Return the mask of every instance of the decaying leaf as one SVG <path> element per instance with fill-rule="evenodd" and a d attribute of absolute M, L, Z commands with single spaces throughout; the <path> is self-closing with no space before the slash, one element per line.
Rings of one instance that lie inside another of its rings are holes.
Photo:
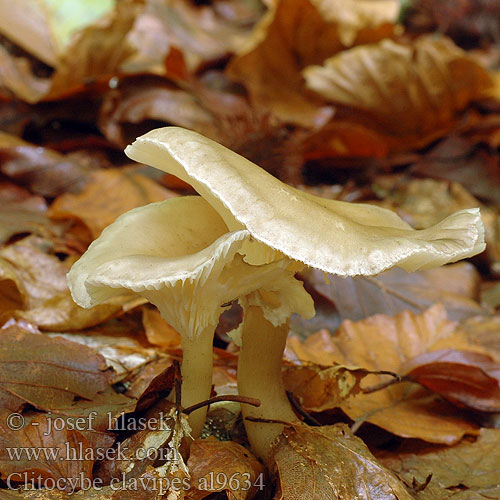
<path fill-rule="evenodd" d="M 392 138 L 393 146 L 404 147 L 424 145 L 445 132 L 455 123 L 458 114 L 473 100 L 482 97 L 492 85 L 492 79 L 486 70 L 449 40 L 444 38 L 422 37 L 412 45 L 406 45 L 388 40 L 383 40 L 377 44 L 356 47 L 332 57 L 321 66 L 310 66 L 303 72 L 308 87 L 335 104 L 354 109 L 353 120 L 371 124 L 376 131 L 383 131 Z"/>
<path fill-rule="evenodd" d="M 40 238 L 32 236 L 23 239 L 11 245 L 0 249 L 0 265 L 2 280 L 0 284 L 0 296 L 5 308 L 6 301 L 12 303 L 17 308 L 29 309 L 39 307 L 46 301 L 61 293 L 67 291 L 66 276 L 67 268 L 61 261 L 46 251 L 50 243 Z M 17 300 L 12 301 L 13 295 Z M 16 292 L 12 287 L 15 286 Z"/>
<path fill-rule="evenodd" d="M 153 202 L 160 201 L 176 196 L 176 194 L 162 187 L 150 179 L 132 170 L 118 169 L 109 169 L 95 172 L 90 175 L 89 182 L 81 192 L 77 194 L 66 193 L 57 198 L 50 208 L 49 214 L 54 220 L 69 219 L 79 221 L 84 224 L 90 233 L 91 241 L 99 236 L 103 229 L 110 224 L 121 214 L 133 208 Z"/>
<path fill-rule="evenodd" d="M 93 170 L 93 164 L 80 161 L 77 156 L 63 155 L 53 150 L 31 144 L 11 135 L 0 132 L 0 170 L 13 181 L 27 187 L 33 192 L 44 196 L 53 197 L 68 191 L 82 189 L 85 184 L 87 175 Z"/>
<path fill-rule="evenodd" d="M 179 333 L 162 318 L 158 310 L 146 307 L 144 307 L 142 312 L 143 316 L 142 317 L 145 333 L 148 340 L 151 344 L 159 346 L 180 348 L 181 344 L 181 338 Z"/>
<path fill-rule="evenodd" d="M 332 114 L 331 109 L 321 107 L 319 102 L 306 95 L 300 71 L 308 65 L 319 64 L 348 45 L 375 42 L 392 35 L 394 27 L 391 23 L 395 20 L 393 16 L 398 8 L 387 10 L 388 2 L 381 2 L 371 8 L 379 15 L 363 15 L 367 12 L 360 5 L 368 3 L 355 0 L 330 2 L 321 0 L 278 0 L 256 27 L 251 39 L 242 51 L 230 63 L 228 70 L 229 76 L 245 85 L 248 89 L 253 100 L 269 110 L 284 122 L 292 122 L 307 126 L 318 126 L 324 124 Z M 350 22 L 344 24 L 347 18 Z"/>
<path fill-rule="evenodd" d="M 342 401 L 349 396 L 353 396 L 361 390 L 360 383 L 367 373 L 364 369 L 335 365 L 328 367 L 308 364 L 304 366 L 288 366 L 283 373 L 283 377 L 286 389 L 293 393 L 294 397 L 298 399 L 302 405 L 311 411 L 319 412 L 332 408 L 339 407 Z"/>
<path fill-rule="evenodd" d="M 479 274 L 470 263 L 458 263 L 444 267 L 409 273 L 397 267 L 374 277 L 341 278 L 330 274 L 325 280 L 324 274 L 314 269 L 302 274 L 309 286 L 328 300 L 333 302 L 342 320 L 347 319 L 357 321 L 378 313 L 393 315 L 408 309 L 419 314 L 438 302 L 443 305 L 450 319 L 459 320 L 486 312 L 478 302 Z"/>
<path fill-rule="evenodd" d="M 500 366 L 488 355 L 476 352 L 462 351 L 451 349 L 444 349 L 426 353 L 413 358 L 407 365 L 405 378 L 416 382 L 442 395 L 451 402 L 481 411 L 492 412 L 500 412 Z"/>
<path fill-rule="evenodd" d="M 299 500 L 353 500 L 357 499 L 370 500 L 411 500 L 412 496 L 401 481 L 396 478 L 387 468 L 380 464 L 370 452 L 362 440 L 353 435 L 347 426 L 338 423 L 338 425 L 315 428 L 300 426 L 285 428 L 283 436 L 275 446 L 271 461 L 279 478 L 279 491 L 274 499 Z"/>
<path fill-rule="evenodd" d="M 431 475 L 430 481 L 426 487 L 416 495 L 417 499 L 422 500 L 448 499 L 453 500 L 479 500 L 500 498 L 500 488 L 498 482 L 498 470 L 500 470 L 500 457 L 498 453 L 498 447 L 500 443 L 500 431 L 496 429 L 482 429 L 476 441 L 464 440 L 452 448 L 427 446 L 422 449 L 412 450 L 409 446 L 392 456 L 385 454 L 380 459 L 383 464 L 404 479 L 407 484 L 425 484 L 427 478 Z"/>
<path fill-rule="evenodd" d="M 37 478 L 42 484 L 50 479 L 70 478 L 59 489 L 71 492 L 82 488 L 84 484 L 92 478 L 92 467 L 101 454 L 105 454 L 115 440 L 114 436 L 101 432 L 95 432 L 92 421 L 82 417 L 77 425 L 75 419 L 49 414 L 39 414 L 24 418 L 24 427 L 13 431 L 5 422 L 9 422 L 9 412 L 2 410 L 0 420 L 0 468 L 2 480 L 8 479 L 10 487 L 25 484 L 27 478 Z M 74 424 L 81 429 L 70 429 Z"/>
<path fill-rule="evenodd" d="M 44 199 L 38 196 L 34 196 L 26 190 L 14 184 L 8 183 L 0 183 L 0 243 L 4 243 L 14 235 L 25 233 L 35 233 L 41 235 L 46 235 L 49 233 L 48 220 L 45 214 L 47 209 L 47 205 Z"/>
<path fill-rule="evenodd" d="M 191 489 L 188 495 L 195 500 L 200 500 L 214 492 L 221 491 L 226 491 L 230 499 L 241 500 L 250 499 L 265 486 L 265 475 L 263 466 L 250 451 L 238 444 L 230 441 L 219 441 L 213 437 L 195 440 L 191 446 L 188 464 L 191 477 Z"/>
<path fill-rule="evenodd" d="M 45 335 L 28 333 L 18 327 L 12 327 L 2 330 L 0 337 L 0 354 L 2 361 L 0 365 L 2 371 L 0 390 L 1 407 L 17 411 L 27 403 L 39 409 L 54 410 L 70 407 L 76 397 L 90 400 L 108 387 L 111 375 L 106 366 L 104 358 L 94 351 L 81 345 L 59 338 L 51 338 Z"/>
<path fill-rule="evenodd" d="M 464 332 L 457 330 L 457 324 L 448 320 L 444 309 L 438 305 L 419 315 L 407 311 L 392 317 L 377 315 L 358 322 L 344 321 L 334 337 L 323 331 L 310 337 L 302 344 L 295 338 L 290 339 L 288 345 L 298 359 L 327 366 L 335 363 L 358 366 L 371 370 L 384 370 L 402 374 L 408 362 L 417 356 L 426 352 L 449 348 L 475 351 L 484 353 L 484 349 L 469 343 Z M 342 402 L 341 407 L 346 414 L 359 423 L 366 421 L 377 425 L 399 436 L 419 438 L 431 442 L 452 444 L 458 442 L 464 434 L 475 433 L 475 426 L 463 417 L 458 410 L 426 390 L 412 383 L 402 383 L 368 394 L 359 394 Z M 373 386 L 380 382 L 370 376 L 363 385 Z"/>

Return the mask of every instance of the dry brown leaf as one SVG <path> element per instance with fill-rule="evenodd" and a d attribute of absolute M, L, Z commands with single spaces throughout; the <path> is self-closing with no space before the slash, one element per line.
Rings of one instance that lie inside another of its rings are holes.
<path fill-rule="evenodd" d="M 123 147 L 129 142 L 129 138 L 124 136 L 122 124 L 127 123 L 137 124 L 145 120 L 158 120 L 195 130 L 210 137 L 214 128 L 214 118 L 207 110 L 202 107 L 194 95 L 183 90 L 173 88 L 163 80 L 154 80 L 150 82 L 143 77 L 139 81 L 133 80 L 106 94 L 100 113 L 99 124 L 101 130 L 107 139 Z"/>
<path fill-rule="evenodd" d="M 51 485 L 51 480 L 64 479 L 59 490 L 70 492 L 80 489 L 84 484 L 92 478 L 92 468 L 97 458 L 99 453 L 104 453 L 113 444 L 115 437 L 102 432 L 93 432 L 92 421 L 83 419 L 77 425 L 81 430 L 69 429 L 76 421 L 70 418 L 45 414 L 40 414 L 25 418 L 24 427 L 13 431 L 5 423 L 11 414 L 2 409 L 0 420 L 0 467 L 2 479 L 8 480 L 9 486 L 23 485 L 33 478 L 43 484 Z"/>
<path fill-rule="evenodd" d="M 129 297 L 121 297 L 115 298 L 103 304 L 87 309 L 79 307 L 72 299 L 69 290 L 68 290 L 45 301 L 41 306 L 25 311 L 16 311 L 13 316 L 18 319 L 23 319 L 35 325 L 42 331 L 59 331 L 57 332 L 81 330 L 98 325 L 113 317 L 118 316 L 124 312 L 124 307 L 133 300 Z"/>
<path fill-rule="evenodd" d="M 308 87 L 333 103 L 353 110 L 352 119 L 367 124 L 390 137 L 394 147 L 405 148 L 424 145 L 449 130 L 455 123 L 458 115 L 471 101 L 484 96 L 493 83 L 489 72 L 447 38 L 421 37 L 412 45 L 406 45 L 387 40 L 374 44 L 350 49 L 328 59 L 323 66 L 311 66 L 303 71 Z"/>
<path fill-rule="evenodd" d="M 46 235 L 49 233 L 48 220 L 45 215 L 47 208 L 45 200 L 38 196 L 34 196 L 26 190 L 12 183 L 0 182 L 0 243 L 4 243 L 14 235 L 24 233 L 34 233 L 42 235 Z"/>
<path fill-rule="evenodd" d="M 357 0 L 342 1 L 306 0 L 278 0 L 255 29 L 251 39 L 240 54 L 231 61 L 228 70 L 229 76 L 246 86 L 254 102 L 270 111 L 276 116 L 285 122 L 297 123 L 308 127 L 324 124 L 332 114 L 332 110 L 328 108 L 321 108 L 318 101 L 305 93 L 301 70 L 310 65 L 322 63 L 326 58 L 345 48 L 345 42 L 360 44 L 378 41 L 393 34 L 393 18 L 387 17 L 387 11 L 379 16 L 367 16 L 362 19 L 359 14 L 367 12 L 359 6 L 368 3 Z M 388 2 L 380 2 L 381 14 Z"/>
<path fill-rule="evenodd" d="M 413 359 L 407 364 L 405 378 L 418 383 L 441 395 L 458 406 L 465 406 L 476 410 L 488 412 L 500 412 L 500 365 L 495 362 L 492 357 L 478 352 L 460 351 L 452 349 L 443 349 L 422 354 Z"/>
<path fill-rule="evenodd" d="M 31 192 L 45 196 L 54 197 L 65 192 L 81 189 L 85 184 L 87 176 L 94 169 L 92 164 L 83 162 L 76 155 L 63 155 L 50 149 L 34 145 L 24 141 L 15 136 L 0 132 L 0 168 L 1 172 L 17 183 L 28 187 Z"/>
<path fill-rule="evenodd" d="M 478 302 L 479 274 L 471 264 L 463 262 L 443 267 L 411 273 L 398 268 L 387 271 L 375 277 L 341 278 L 330 274 L 326 280 L 323 273 L 313 270 L 302 274 L 309 286 L 327 300 L 333 302 L 342 320 L 348 319 L 357 321 L 379 313 L 393 315 L 408 309 L 419 314 L 438 302 L 442 303 L 450 319 L 457 320 L 487 312 Z"/>
<path fill-rule="evenodd" d="M 427 478 L 432 475 L 429 484 L 415 496 L 420 500 L 434 500 L 438 499 L 461 500 L 473 500 L 496 499 L 500 498 L 500 488 L 498 482 L 498 472 L 500 468 L 500 456 L 498 452 L 500 444 L 500 429 L 481 429 L 480 435 L 476 441 L 464 440 L 451 448 L 445 447 L 432 447 L 428 446 L 420 450 L 412 450 L 409 446 L 395 455 L 384 454 L 380 459 L 383 464 L 404 479 L 407 484 L 424 484 Z"/>
<path fill-rule="evenodd" d="M 139 372 L 139 376 L 143 375 L 141 370 L 151 362 L 163 359 L 165 356 L 148 346 L 142 341 L 140 333 L 140 324 L 133 321 L 128 321 L 128 316 L 123 316 L 119 322 L 109 322 L 97 327 L 77 333 L 57 334 L 57 336 L 88 347 L 96 351 L 103 356 L 108 367 L 113 368 L 113 384 Z M 133 395 L 138 397 L 141 393 Z"/>
<path fill-rule="evenodd" d="M 92 173 L 85 188 L 78 194 L 67 193 L 58 197 L 49 209 L 49 216 L 56 220 L 67 219 L 79 221 L 85 225 L 90 232 L 91 240 L 97 238 L 105 227 L 112 223 L 118 216 L 131 209 L 153 202 L 162 201 L 177 195 L 161 186 L 150 179 L 132 170 L 122 169 L 108 169 Z"/>
<path fill-rule="evenodd" d="M 30 309 L 39 307 L 46 301 L 63 292 L 68 290 L 66 279 L 67 267 L 56 257 L 48 253 L 51 244 L 40 238 L 32 236 L 22 239 L 14 244 L 0 249 L 0 258 L 2 273 L 6 280 L 0 288 L 0 296 L 6 297 L 7 301 L 11 301 L 12 294 L 17 297 L 18 293 L 22 298 L 22 309 Z M 15 283 L 17 294 L 12 290 Z"/>
<path fill-rule="evenodd" d="M 161 0 L 148 0 L 129 37 L 131 43 L 136 47 L 139 54 L 125 65 L 126 70 L 135 72 L 146 64 L 161 72 L 165 68 L 158 67 L 173 48 L 181 50 L 190 71 L 194 72 L 204 63 L 216 61 L 238 50 L 250 35 L 252 23 L 262 12 L 261 6 L 256 2 L 247 2 L 246 7 L 250 11 L 245 18 L 241 19 L 217 5 L 198 5 L 182 0 L 172 0 L 168 2 Z"/>
<path fill-rule="evenodd" d="M 276 473 L 279 477 L 279 490 L 274 500 L 411 500 L 412 496 L 398 479 L 372 455 L 362 440 L 352 434 L 348 427 L 343 424 L 313 428 L 298 426 L 285 428 L 282 439 L 275 446 L 271 463 L 274 462 Z"/>
<path fill-rule="evenodd" d="M 61 338 L 51 338 L 45 335 L 28 333 L 20 328 L 15 326 L 2 330 L 0 337 L 0 355 L 2 359 L 0 366 L 3 373 L 0 385 L 1 406 L 17 412 L 26 403 L 43 410 L 56 410 L 62 408 L 69 408 L 76 397 L 90 400 L 108 387 L 111 376 L 103 357 L 91 349 Z"/>
<path fill-rule="evenodd" d="M 393 317 L 377 315 L 358 322 L 344 321 L 334 338 L 324 331 L 310 337 L 302 345 L 297 338 L 290 338 L 288 345 L 288 358 L 292 349 L 296 359 L 328 366 L 334 363 L 362 367 L 372 371 L 383 370 L 403 374 L 408 361 L 423 353 L 448 348 L 485 353 L 484 349 L 468 342 L 465 333 L 457 330 L 457 324 L 448 320 L 442 306 L 438 305 L 419 315 L 406 311 Z M 359 423 L 366 421 L 377 425 L 399 436 L 419 438 L 430 442 L 452 444 L 457 442 L 466 434 L 475 432 L 475 426 L 463 418 L 457 409 L 416 384 L 402 383 L 368 394 L 359 394 L 342 402 L 341 408 L 351 418 Z M 377 381 L 372 380 L 366 384 L 376 385 Z"/>
<path fill-rule="evenodd" d="M 208 438 L 195 440 L 191 445 L 188 465 L 191 477 L 191 489 L 188 496 L 194 500 L 200 500 L 214 492 L 226 491 L 229 498 L 237 500 L 251 499 L 257 493 L 265 487 L 264 468 L 251 452 L 239 444 L 229 441 L 219 441 L 213 437 Z"/>
<path fill-rule="evenodd" d="M 179 333 L 162 318 L 158 310 L 146 307 L 144 307 L 142 311 L 142 319 L 146 336 L 148 340 L 151 344 L 164 347 L 179 348 L 181 345 L 181 338 Z"/>
<path fill-rule="evenodd" d="M 290 366 L 286 367 L 283 373 L 283 378 L 286 390 L 292 392 L 295 398 L 299 399 L 300 403 L 310 411 L 319 412 L 338 407 L 346 397 L 355 395 L 361 390 L 360 385 L 361 380 L 367 375 L 366 370 L 336 365 L 328 367 L 324 367 L 317 365 L 308 365 L 304 366 Z"/>
<path fill-rule="evenodd" d="M 21 99 L 30 103 L 35 103 L 43 99 L 55 99 L 83 89 L 90 83 L 106 79 L 120 72 L 120 66 L 135 53 L 135 49 L 128 43 L 127 38 L 135 20 L 138 5 L 132 0 L 118 2 L 115 11 L 105 18 L 93 25 L 89 26 L 77 33 L 62 55 L 58 57 L 53 75 L 47 78 L 39 78 L 33 75 L 28 59 L 21 57 L 12 56 L 4 47 L 0 47 L 0 60 L 2 64 L 0 72 L 0 87 L 5 87 Z"/>

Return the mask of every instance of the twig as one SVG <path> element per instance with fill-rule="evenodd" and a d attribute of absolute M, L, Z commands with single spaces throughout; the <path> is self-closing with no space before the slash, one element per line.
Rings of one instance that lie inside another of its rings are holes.
<path fill-rule="evenodd" d="M 286 391 L 287 396 L 291 404 L 296 411 L 304 418 L 304 422 L 312 426 L 321 426 L 321 423 L 317 420 L 305 410 L 295 398 L 291 391 Z"/>
<path fill-rule="evenodd" d="M 226 401 L 232 401 L 259 407 L 261 404 L 260 400 L 253 398 L 243 396 L 235 395 L 223 395 L 221 396 L 217 396 L 193 405 L 183 410 L 183 413 L 188 414 L 202 407 L 210 405 L 217 402 Z"/>

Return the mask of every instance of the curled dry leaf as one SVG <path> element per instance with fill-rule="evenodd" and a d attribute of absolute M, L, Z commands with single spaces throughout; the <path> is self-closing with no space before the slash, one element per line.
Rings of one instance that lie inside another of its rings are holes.
<path fill-rule="evenodd" d="M 0 59 L 2 66 L 0 73 L 0 87 L 5 87 L 21 99 L 30 103 L 35 103 L 43 99 L 55 99 L 83 89 L 90 82 L 106 79 L 118 73 L 122 64 L 135 53 L 135 49 L 127 42 L 127 37 L 133 25 L 137 12 L 138 5 L 132 0 L 116 3 L 116 9 L 108 16 L 97 23 L 87 27 L 76 34 L 64 52 L 58 57 L 53 74 L 48 78 L 39 78 L 33 75 L 29 63 L 25 58 L 12 56 L 4 47 L 0 47 Z"/>
<path fill-rule="evenodd" d="M 352 109 L 351 119 L 367 124 L 390 137 L 393 147 L 404 148 L 424 145 L 447 131 L 455 124 L 458 114 L 473 100 L 484 96 L 493 84 L 490 73 L 447 38 L 421 37 L 411 46 L 387 40 L 374 44 L 358 47 L 343 52 L 328 59 L 323 66 L 310 66 L 303 72 L 308 88 L 335 104 Z"/>
<path fill-rule="evenodd" d="M 0 5 L 0 17 L 2 21 L 0 28 L 0 32 L 22 46 L 26 51 L 52 66 L 57 66 L 59 58 L 69 42 L 73 33 L 80 28 L 90 24 L 109 11 L 112 5 L 111 0 L 84 0 L 74 1 L 71 5 L 51 0 L 28 0 L 24 2 L 13 4 L 5 0 L 1 0 Z"/>
<path fill-rule="evenodd" d="M 4 278 L 0 285 L 0 297 L 5 297 L 8 302 L 12 302 L 12 296 L 21 297 L 22 301 L 20 307 L 24 309 L 30 309 L 42 306 L 44 302 L 59 294 L 68 290 L 66 279 L 67 268 L 60 260 L 47 252 L 50 243 L 38 237 L 32 236 L 23 239 L 11 245 L 0 249 L 0 269 Z M 14 284 L 18 292 L 12 291 Z"/>
<path fill-rule="evenodd" d="M 500 468 L 500 456 L 498 452 L 500 444 L 500 429 L 482 429 L 476 441 L 464 440 L 451 448 L 445 447 L 432 447 L 428 446 L 416 451 L 408 447 L 398 452 L 395 456 L 386 454 L 379 459 L 383 464 L 404 479 L 407 484 L 412 484 L 414 480 L 418 484 L 425 484 L 426 478 L 432 475 L 429 484 L 421 491 L 417 493 L 416 498 L 422 500 L 448 499 L 453 500 L 472 500 L 495 499 L 500 498 L 500 488 L 498 482 L 498 472 Z"/>
<path fill-rule="evenodd" d="M 252 21 L 261 14 L 261 6 L 257 3 L 246 2 L 246 8 L 251 11 L 248 18 L 240 20 L 237 16 L 225 15 L 228 10 L 212 5 L 198 5 L 182 0 L 172 0 L 168 2 L 161 0 L 148 0 L 143 11 L 135 23 L 134 30 L 130 33 L 129 40 L 139 53 L 127 63 L 124 69 L 134 71 L 141 70 L 147 64 L 161 72 L 164 68 L 159 67 L 173 48 L 181 50 L 189 71 L 194 72 L 204 63 L 216 61 L 238 50 L 244 44 L 251 33 Z"/>
<path fill-rule="evenodd" d="M 380 15 L 365 15 L 367 11 L 360 7 L 369 3 L 356 0 L 328 2 L 322 0 L 278 0 L 256 27 L 251 38 L 243 50 L 231 62 L 228 68 L 229 76 L 246 86 L 254 102 L 268 109 L 271 113 L 285 122 L 297 123 L 308 127 L 322 125 L 331 117 L 332 109 L 322 108 L 319 103 L 305 93 L 301 70 L 312 64 L 321 64 L 323 60 L 345 48 L 345 44 L 376 42 L 393 33 L 393 11 L 385 9 L 389 2 L 377 2 L 378 6 L 371 5 Z M 351 22 L 345 23 L 346 18 Z"/>
<path fill-rule="evenodd" d="M 289 340 L 288 349 L 293 351 L 298 359 L 323 365 L 339 364 L 362 367 L 373 371 L 384 370 L 404 374 L 408 361 L 425 352 L 451 348 L 485 353 L 484 349 L 469 343 L 464 332 L 457 331 L 457 324 L 448 320 L 442 306 L 438 305 L 419 315 L 407 311 L 392 317 L 377 315 L 358 322 L 344 321 L 334 337 L 323 331 L 310 337 L 302 344 L 295 337 Z M 431 442 L 453 444 L 460 440 L 464 434 L 475 433 L 475 426 L 463 418 L 457 409 L 416 384 L 401 383 L 369 394 L 359 394 L 342 402 L 340 408 L 351 418 L 359 423 L 366 421 L 377 425 L 399 436 L 418 438 Z M 370 387 L 379 383 L 371 377 L 365 381 Z"/>
<path fill-rule="evenodd" d="M 90 234 L 90 241 L 98 237 L 104 228 L 110 224 L 120 215 L 131 209 L 151 203 L 167 199 L 177 195 L 161 186 L 152 180 L 132 170 L 122 169 L 108 169 L 94 172 L 90 176 L 87 184 L 81 192 L 76 194 L 66 193 L 58 197 L 49 209 L 49 216 L 56 220 L 67 219 L 82 222 Z"/>
<path fill-rule="evenodd" d="M 460 351 L 453 349 L 443 349 L 422 354 L 410 360 L 406 367 L 405 378 L 418 383 L 440 394 L 453 403 L 486 412 L 500 412 L 500 365 L 495 362 L 492 357 L 478 352 Z"/>
<path fill-rule="evenodd" d="M 14 136 L 0 132 L 0 169 L 2 173 L 18 184 L 26 186 L 31 192 L 49 197 L 54 197 L 68 191 L 82 189 L 85 184 L 87 176 L 93 169 L 92 164 L 83 162 L 76 155 L 63 155 L 48 148 L 38 146 L 24 141 Z"/>
<path fill-rule="evenodd" d="M 229 441 L 219 441 L 213 437 L 201 440 L 195 440 L 191 445 L 188 465 L 191 477 L 191 489 L 188 496 L 194 500 L 200 500 L 215 492 L 226 491 L 229 498 L 236 500 L 243 500 L 252 498 L 265 487 L 264 468 L 251 452 L 239 444 Z"/>
<path fill-rule="evenodd" d="M 401 481 L 397 478 L 373 456 L 361 439 L 353 435 L 347 426 L 343 424 L 314 428 L 299 425 L 285 428 L 282 436 L 274 448 L 271 462 L 279 479 L 279 490 L 274 499 L 302 500 L 411 500 L 412 496 Z"/>
<path fill-rule="evenodd" d="M 0 244 L 4 243 L 14 235 L 24 233 L 35 233 L 43 236 L 49 234 L 48 220 L 45 214 L 47 207 L 45 200 L 38 196 L 34 196 L 26 190 L 11 183 L 1 182 L 0 187 Z"/>
<path fill-rule="evenodd" d="M 123 147 L 129 143 L 131 138 L 124 137 L 123 124 L 128 123 L 136 124 L 146 120 L 158 120 L 195 130 L 205 135 L 211 136 L 215 126 L 213 117 L 209 111 L 203 108 L 194 95 L 184 90 L 176 89 L 169 85 L 163 80 L 155 80 L 148 82 L 144 77 L 137 81 L 133 81 L 127 84 L 122 84 L 119 89 L 111 91 L 106 94 L 100 113 L 99 124 L 101 130 L 107 139 Z"/>

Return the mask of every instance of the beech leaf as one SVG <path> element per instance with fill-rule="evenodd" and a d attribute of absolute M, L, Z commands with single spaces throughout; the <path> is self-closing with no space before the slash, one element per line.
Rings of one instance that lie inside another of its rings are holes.
<path fill-rule="evenodd" d="M 401 481 L 375 459 L 361 439 L 353 435 L 347 426 L 343 424 L 314 428 L 299 425 L 285 428 L 282 437 L 275 446 L 271 460 L 274 464 L 276 474 L 279 478 L 279 491 L 274 499 L 287 500 L 409 500 L 413 498 Z"/>

